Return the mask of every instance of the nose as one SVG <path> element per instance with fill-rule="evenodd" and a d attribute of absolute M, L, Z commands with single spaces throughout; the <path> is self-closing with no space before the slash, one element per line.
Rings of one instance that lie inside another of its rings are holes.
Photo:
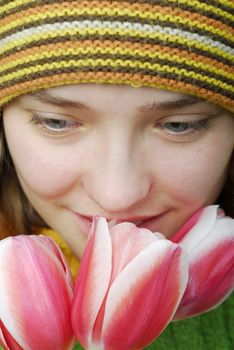
<path fill-rule="evenodd" d="M 106 147 L 106 151 L 96 158 L 91 169 L 83 181 L 86 193 L 96 204 L 106 212 L 111 213 L 124 212 L 135 206 L 146 198 L 150 190 L 151 185 L 150 176 L 144 164 L 143 156 L 126 147 L 114 144 L 116 145 L 113 147 Z"/>

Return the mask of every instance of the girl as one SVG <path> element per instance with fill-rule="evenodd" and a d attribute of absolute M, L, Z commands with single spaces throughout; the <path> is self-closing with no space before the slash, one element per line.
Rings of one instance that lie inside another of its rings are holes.
<path fill-rule="evenodd" d="M 227 0 L 214 2 L 177 0 L 143 1 L 37 1 L 5 1 L 0 10 L 0 102 L 1 110 L 0 143 L 0 230 L 1 238 L 22 233 L 42 233 L 53 236 L 65 249 L 75 265 L 73 254 L 81 259 L 93 215 L 100 215 L 117 222 L 127 221 L 163 233 L 168 239 L 200 208 L 216 202 L 233 218 L 233 149 L 234 145 L 233 59 L 233 29 L 232 2 Z M 223 306 L 207 315 L 171 325 L 157 341 L 157 349 L 232 349 L 230 300 Z"/>

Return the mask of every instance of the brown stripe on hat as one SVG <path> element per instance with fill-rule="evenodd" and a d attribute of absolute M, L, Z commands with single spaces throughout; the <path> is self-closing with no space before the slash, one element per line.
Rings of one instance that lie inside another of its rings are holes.
<path fill-rule="evenodd" d="M 104 72 L 95 72 L 92 71 L 88 72 L 75 72 L 64 74 L 64 73 L 56 75 L 41 77 L 32 81 L 27 81 L 10 87 L 4 90 L 3 91 L 0 102 L 4 105 L 11 100 L 23 94 L 25 94 L 39 90 L 63 85 L 85 83 L 96 83 L 125 84 L 137 87 L 142 86 L 163 89 L 196 95 L 216 104 L 234 111 L 233 100 L 229 98 L 212 91 L 208 91 L 205 89 L 189 83 L 181 82 L 171 79 L 161 77 L 147 76 L 142 77 L 141 74 L 122 73 Z"/>
<path fill-rule="evenodd" d="M 113 84 L 129 84 L 135 86 L 148 86 L 193 94 L 233 110 L 233 86 L 234 76 L 233 72 L 234 50 L 233 5 L 227 0 L 223 6 L 220 2 L 197 0 L 192 2 L 188 0 L 122 1 L 95 0 L 69 1 L 23 0 L 19 1 L 6 1 L 0 10 L 0 105 L 10 102 L 14 97 L 40 89 L 67 84 L 90 82 L 103 82 Z"/>

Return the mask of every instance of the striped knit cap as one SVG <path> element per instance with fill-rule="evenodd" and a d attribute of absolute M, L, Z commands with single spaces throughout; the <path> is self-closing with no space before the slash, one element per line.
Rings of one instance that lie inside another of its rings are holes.
<path fill-rule="evenodd" d="M 36 90 L 69 84 L 92 83 L 128 84 L 137 87 L 146 86 L 192 94 L 206 99 L 230 110 L 234 110 L 234 0 L 120 0 L 116 1 L 98 0 L 80 0 L 76 1 L 48 0 L 0 0 L 0 107 L 16 97 Z"/>

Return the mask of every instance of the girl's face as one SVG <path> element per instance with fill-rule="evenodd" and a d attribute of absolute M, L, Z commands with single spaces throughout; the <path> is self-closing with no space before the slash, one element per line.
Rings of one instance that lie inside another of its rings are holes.
<path fill-rule="evenodd" d="M 4 110 L 4 127 L 9 148 L 22 186 L 30 202 L 47 224 L 60 233 L 78 256 L 82 255 L 93 216 L 98 215 L 117 222 L 128 221 L 161 233 L 169 237 L 200 207 L 214 203 L 225 181 L 234 144 L 234 119 L 228 112 L 197 98 L 182 94 L 148 88 L 137 88 L 125 86 L 85 84 L 55 88 L 18 98 Z"/>

